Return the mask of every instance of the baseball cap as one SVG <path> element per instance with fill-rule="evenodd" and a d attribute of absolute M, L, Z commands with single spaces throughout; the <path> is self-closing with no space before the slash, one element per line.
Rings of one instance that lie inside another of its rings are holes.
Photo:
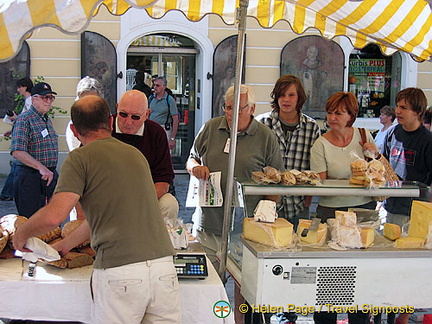
<path fill-rule="evenodd" d="M 53 91 L 50 85 L 44 82 L 40 82 L 33 86 L 32 90 L 31 91 L 31 95 L 40 95 L 53 94 L 57 95 L 57 93 Z"/>

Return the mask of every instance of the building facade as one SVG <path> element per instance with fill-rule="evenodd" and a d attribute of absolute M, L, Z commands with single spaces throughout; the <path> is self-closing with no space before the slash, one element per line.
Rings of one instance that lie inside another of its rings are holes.
<path fill-rule="evenodd" d="M 221 95 L 234 80 L 237 27 L 225 24 L 218 16 L 208 15 L 198 22 L 189 22 L 181 12 L 169 12 L 161 19 L 151 19 L 144 10 L 132 8 L 121 16 L 113 16 L 102 6 L 83 35 L 67 35 L 53 28 L 45 27 L 37 30 L 26 40 L 30 53 L 29 76 L 33 79 L 42 75 L 58 94 L 55 105 L 67 110 L 67 114 L 57 114 L 53 121 L 59 137 L 60 161 L 64 159 L 68 151 L 64 136 L 66 126 L 70 119 L 70 108 L 75 98 L 76 83 L 85 75 L 95 76 L 105 83 L 111 109 L 115 111 L 115 103 L 131 84 L 130 72 L 142 68 L 147 75 L 165 75 L 168 79 L 168 87 L 172 90 L 179 108 L 181 123 L 177 138 L 177 144 L 173 152 L 173 159 L 176 169 L 184 169 L 184 162 L 195 134 L 206 121 L 221 113 L 220 106 L 223 99 Z M 254 18 L 247 18 L 247 25 L 243 82 L 254 87 L 257 94 L 257 114 L 270 110 L 270 94 L 276 81 L 282 73 L 293 73 L 301 77 L 310 96 L 306 113 L 323 121 L 325 101 L 332 92 L 340 90 L 352 91 L 357 95 L 361 109 L 358 125 L 373 129 L 379 128 L 377 113 L 383 104 L 394 104 L 394 95 L 398 90 L 411 86 L 422 88 L 432 103 L 432 64 L 428 62 L 418 63 L 405 53 L 397 53 L 390 57 L 385 57 L 372 47 L 368 50 L 354 49 L 348 39 L 341 37 L 325 41 L 313 30 L 299 36 L 292 32 L 287 22 L 278 22 L 272 29 L 263 29 Z M 9 141 L 1 140 L 0 145 L 0 173 L 7 174 L 9 170 Z M 99 39 L 113 47 L 110 51 L 100 53 Z M 6 132 L 11 127 L 1 122 L 0 133 Z"/>

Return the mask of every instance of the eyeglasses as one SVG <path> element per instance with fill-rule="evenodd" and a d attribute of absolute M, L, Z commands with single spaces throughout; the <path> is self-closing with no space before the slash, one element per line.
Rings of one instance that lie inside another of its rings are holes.
<path fill-rule="evenodd" d="M 33 97 L 40 98 L 45 102 L 51 101 L 52 103 L 55 99 L 55 96 L 51 95 L 37 95 Z"/>
<path fill-rule="evenodd" d="M 125 112 L 120 112 L 117 114 L 123 118 L 127 118 L 129 115 L 131 118 L 131 119 L 135 120 L 139 120 L 143 117 L 142 116 L 134 114 L 129 114 Z"/>
<path fill-rule="evenodd" d="M 162 87 L 164 85 L 158 84 L 154 84 L 154 87 Z"/>
<path fill-rule="evenodd" d="M 232 111 L 233 110 L 233 106 L 228 106 L 225 104 L 222 105 L 222 110 L 226 112 L 227 113 Z M 239 109 L 239 114 L 241 114 L 243 110 L 247 108 L 248 106 L 249 108 L 249 104 L 246 104 L 244 107 L 240 108 Z"/>

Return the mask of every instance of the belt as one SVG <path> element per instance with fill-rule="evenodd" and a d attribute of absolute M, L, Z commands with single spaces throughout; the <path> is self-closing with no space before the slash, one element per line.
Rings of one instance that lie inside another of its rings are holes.
<path fill-rule="evenodd" d="M 22 165 L 20 164 L 16 166 L 19 167 L 20 167 L 32 170 L 33 171 L 39 171 L 35 169 L 26 165 Z M 52 172 L 56 171 L 56 167 L 47 167 L 47 169 L 48 169 Z"/>

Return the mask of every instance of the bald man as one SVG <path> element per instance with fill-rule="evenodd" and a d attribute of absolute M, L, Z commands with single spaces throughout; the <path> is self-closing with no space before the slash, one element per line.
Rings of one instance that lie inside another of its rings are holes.
<path fill-rule="evenodd" d="M 174 178 L 174 174 L 169 147 L 165 131 L 159 124 L 148 119 L 150 112 L 148 105 L 147 98 L 143 92 L 136 90 L 131 90 L 124 93 L 117 105 L 117 114 L 114 115 L 113 129 L 112 136 L 125 143 L 132 145 L 142 152 L 148 161 L 156 191 L 159 204 L 163 217 L 168 217 L 171 219 L 177 218 L 179 207 L 176 198 L 168 192 Z"/>

